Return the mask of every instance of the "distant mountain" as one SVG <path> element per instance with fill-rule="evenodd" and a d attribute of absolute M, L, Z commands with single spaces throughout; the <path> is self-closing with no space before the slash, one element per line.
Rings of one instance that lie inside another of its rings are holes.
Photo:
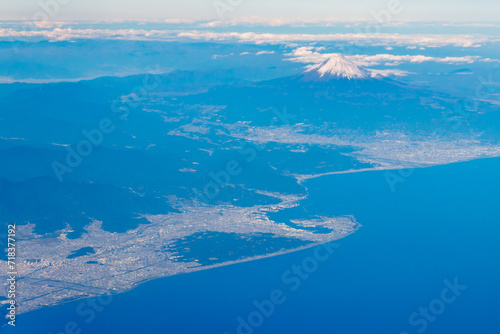
<path fill-rule="evenodd" d="M 399 123 L 405 123 L 399 127 L 427 128 L 434 127 L 434 120 L 442 118 L 442 108 L 437 108 L 434 104 L 443 104 L 442 98 L 433 92 L 420 87 L 415 87 L 381 76 L 372 76 L 369 71 L 350 61 L 340 54 L 336 54 L 300 74 L 244 85 L 221 85 L 210 89 L 205 93 L 183 97 L 182 103 L 194 105 L 202 104 L 227 106 L 217 114 L 221 122 L 228 123 L 245 121 L 254 126 L 267 126 L 275 116 L 272 108 L 281 109 L 286 105 L 295 118 L 288 120 L 291 124 L 298 123 L 317 125 L 327 122 L 340 127 L 368 130 L 376 130 Z"/>
<path fill-rule="evenodd" d="M 417 95 L 426 94 L 420 87 L 418 93 L 405 84 L 380 75 L 374 75 L 368 70 L 349 60 L 341 54 L 334 54 L 329 58 L 320 63 L 297 75 L 271 80 L 265 83 L 279 86 L 290 92 L 294 92 L 299 89 L 301 95 L 313 95 L 316 97 L 319 95 L 327 95 L 329 100 L 335 96 L 339 97 L 348 95 L 354 97 L 363 95 L 364 102 L 369 102 L 365 99 L 373 100 L 369 103 L 379 103 L 381 98 L 385 98 L 396 99 L 400 98 L 407 99 L 410 94 L 413 98 Z"/>
<path fill-rule="evenodd" d="M 299 76 L 306 81 L 328 81 L 337 79 L 362 80 L 370 79 L 371 75 L 369 71 L 357 65 L 340 54 L 335 54 L 319 64 L 314 66 Z"/>
<path fill-rule="evenodd" d="M 252 126 L 268 126 L 278 121 L 274 110 L 281 110 L 286 106 L 288 112 L 294 115 L 286 120 L 290 125 L 299 124 L 308 124 L 312 126 L 322 126 L 327 123 L 332 127 L 358 130 L 367 132 L 395 128 L 409 132 L 422 132 L 431 133 L 439 128 L 449 128 L 453 117 L 460 117 L 460 110 L 465 101 L 458 96 L 452 96 L 423 87 L 404 83 L 382 76 L 373 76 L 370 72 L 339 54 L 335 55 L 299 74 L 269 80 L 238 85 L 220 85 L 209 89 L 204 93 L 182 97 L 177 100 L 180 106 L 191 105 L 210 105 L 225 106 L 217 115 L 218 121 L 225 124 L 244 122 Z M 483 132 L 498 121 L 498 113 L 490 112 L 483 114 L 474 113 L 461 121 L 468 126 L 463 128 L 464 131 Z M 482 110 L 492 110 L 490 106 L 484 106 Z"/>

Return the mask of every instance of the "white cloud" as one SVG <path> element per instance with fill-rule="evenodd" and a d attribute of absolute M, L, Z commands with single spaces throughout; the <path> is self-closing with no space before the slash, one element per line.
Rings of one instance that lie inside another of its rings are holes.
<path fill-rule="evenodd" d="M 255 55 L 259 56 L 260 55 L 270 54 L 274 54 L 277 52 L 273 51 L 259 51 L 255 53 L 247 52 L 243 52 L 239 54 L 242 55 Z"/>
<path fill-rule="evenodd" d="M 480 60 L 481 62 L 494 63 L 492 62 L 500 63 L 500 60 L 498 59 L 485 58 Z"/>
<path fill-rule="evenodd" d="M 478 61 L 485 61 L 489 62 L 498 61 L 487 58 L 483 59 L 479 56 L 446 57 L 433 57 L 421 55 L 395 55 L 389 54 L 359 55 L 345 55 L 345 57 L 363 67 L 380 65 L 391 66 L 396 66 L 405 63 L 414 63 L 433 62 L 447 64 L 469 64 Z M 288 60 L 297 62 L 308 63 L 318 63 L 332 56 L 332 54 L 315 52 L 313 47 L 300 47 L 286 55 L 290 57 Z"/>
<path fill-rule="evenodd" d="M 498 37 L 490 37 L 482 35 L 446 35 L 434 34 L 430 35 L 414 34 L 391 34 L 383 33 L 371 34 L 367 33 L 325 34 L 285 34 L 242 32 L 218 32 L 193 30 L 189 31 L 160 30 L 124 29 L 85 29 L 57 28 L 50 30 L 15 30 L 11 28 L 0 29 L 0 37 L 10 37 L 20 39 L 28 37 L 35 37 L 44 38 L 55 41 L 62 40 L 99 38 L 108 39 L 153 40 L 171 41 L 176 40 L 197 40 L 220 42 L 227 41 L 260 44 L 285 44 L 301 42 L 344 42 L 362 45 L 397 46 L 417 46 L 436 47 L 440 46 L 477 47 L 484 43 L 500 41 Z"/>
<path fill-rule="evenodd" d="M 255 54 L 257 55 L 271 54 L 275 54 L 275 51 L 260 51 Z"/>
<path fill-rule="evenodd" d="M 216 60 L 218 58 L 222 58 L 232 56 L 235 54 L 233 53 L 226 55 L 218 55 L 216 54 L 212 55 L 212 59 Z"/>
<path fill-rule="evenodd" d="M 12 83 L 16 81 L 11 77 L 8 77 L 0 76 L 0 84 L 8 83 Z"/>
<path fill-rule="evenodd" d="M 415 63 L 432 62 L 448 64 L 469 64 L 477 61 L 482 58 L 479 56 L 447 57 L 440 58 L 421 55 L 403 55 L 381 54 L 375 55 L 356 55 L 348 56 L 359 63 L 364 66 L 371 66 L 383 64 L 390 62 L 403 63 L 401 62 Z"/>
<path fill-rule="evenodd" d="M 348 42 L 362 45 L 367 44 L 371 45 L 394 46 L 417 45 L 431 47 L 447 46 L 468 47 L 476 47 L 488 42 L 499 42 L 500 38 L 481 35 L 463 35 L 431 34 L 427 35 L 419 34 L 393 34 L 381 33 L 371 34 L 367 33 L 307 34 L 285 34 L 263 33 L 245 32 L 241 33 L 237 32 L 220 32 L 200 31 L 195 30 L 180 32 L 179 37 L 197 40 L 216 41 L 230 41 L 246 43 L 267 44 L 283 44 L 293 42 Z"/>
<path fill-rule="evenodd" d="M 27 38 L 35 37 L 47 39 L 51 41 L 56 41 L 80 39 L 96 39 L 100 38 L 105 39 L 118 39 L 141 40 L 177 40 L 177 32 L 172 31 L 168 31 L 128 29 L 120 29 L 116 30 L 108 29 L 84 29 L 58 28 L 51 30 L 39 30 L 35 29 L 31 30 L 16 30 L 9 28 L 7 29 L 0 29 L 0 37 L 10 37 L 16 40 L 23 40 Z"/>
<path fill-rule="evenodd" d="M 372 76 L 376 76 L 380 75 L 386 77 L 392 76 L 397 77 L 401 77 L 406 76 L 412 74 L 416 74 L 416 73 L 398 69 L 387 69 L 383 70 L 377 69 L 367 69 L 371 72 Z"/>

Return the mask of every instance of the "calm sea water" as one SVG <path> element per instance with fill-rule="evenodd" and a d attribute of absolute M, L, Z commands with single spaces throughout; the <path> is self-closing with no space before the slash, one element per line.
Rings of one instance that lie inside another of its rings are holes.
<path fill-rule="evenodd" d="M 500 159 L 486 159 L 476 161 L 417 170 L 391 193 L 382 171 L 327 176 L 307 181 L 310 197 L 302 205 L 308 213 L 330 215 L 354 215 L 363 226 L 354 234 L 337 242 L 339 246 L 331 256 L 302 280 L 297 290 L 291 291 L 292 284 L 283 281 L 281 276 L 295 265 L 300 265 L 313 254 L 313 249 L 261 260 L 148 282 L 131 291 L 113 297 L 112 301 L 96 301 L 96 307 L 92 309 L 92 300 L 77 301 L 19 316 L 15 330 L 3 328 L 4 333 L 92 333 L 237 333 L 238 317 L 248 320 L 249 315 L 255 316 L 256 307 L 252 302 L 269 299 L 272 290 L 279 290 L 284 294 L 269 317 L 254 318 L 255 327 L 246 327 L 241 333 L 412 333 L 482 333 L 500 333 L 500 325 L 497 320 L 500 312 L 500 176 Z M 442 294 L 446 280 L 452 283 L 456 277 L 459 285 L 466 286 L 452 302 L 444 304 Z M 420 315 L 413 319 L 419 325 L 412 326 L 408 320 L 412 314 L 430 305 L 434 308 L 427 318 Z"/>

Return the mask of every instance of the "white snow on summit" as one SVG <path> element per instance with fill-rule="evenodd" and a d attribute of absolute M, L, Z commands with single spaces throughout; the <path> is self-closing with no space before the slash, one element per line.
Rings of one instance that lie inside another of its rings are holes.
<path fill-rule="evenodd" d="M 318 80 L 325 81 L 325 80 L 342 78 L 349 79 L 367 79 L 371 77 L 371 75 L 369 71 L 357 65 L 340 54 L 334 54 L 328 59 L 304 72 L 304 75 L 310 80 Z"/>

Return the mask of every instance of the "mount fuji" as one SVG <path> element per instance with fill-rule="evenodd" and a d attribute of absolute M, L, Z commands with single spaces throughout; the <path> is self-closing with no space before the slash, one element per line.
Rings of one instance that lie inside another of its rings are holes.
<path fill-rule="evenodd" d="M 396 123 L 405 123 L 404 127 L 413 129 L 432 128 L 435 119 L 442 119 L 441 111 L 446 103 L 446 99 L 439 94 L 422 87 L 413 86 L 379 75 L 373 75 L 370 70 L 361 67 L 340 54 L 336 54 L 298 74 L 249 84 L 217 86 L 203 93 L 186 97 L 182 102 L 193 105 L 204 104 L 226 106 L 217 114 L 221 122 L 227 123 L 245 121 L 255 126 L 266 126 L 274 115 L 270 114 L 273 106 L 278 109 L 287 106 L 295 111 L 293 122 L 318 125 L 327 122 L 339 127 L 361 129 L 368 131 L 381 129 Z M 266 109 L 270 112 L 260 112 Z"/>
<path fill-rule="evenodd" d="M 314 66 L 302 74 L 303 79 L 307 81 L 328 81 L 333 79 L 364 80 L 369 79 L 372 77 L 369 71 L 357 65 L 340 54 L 334 54 L 333 56 Z"/>

